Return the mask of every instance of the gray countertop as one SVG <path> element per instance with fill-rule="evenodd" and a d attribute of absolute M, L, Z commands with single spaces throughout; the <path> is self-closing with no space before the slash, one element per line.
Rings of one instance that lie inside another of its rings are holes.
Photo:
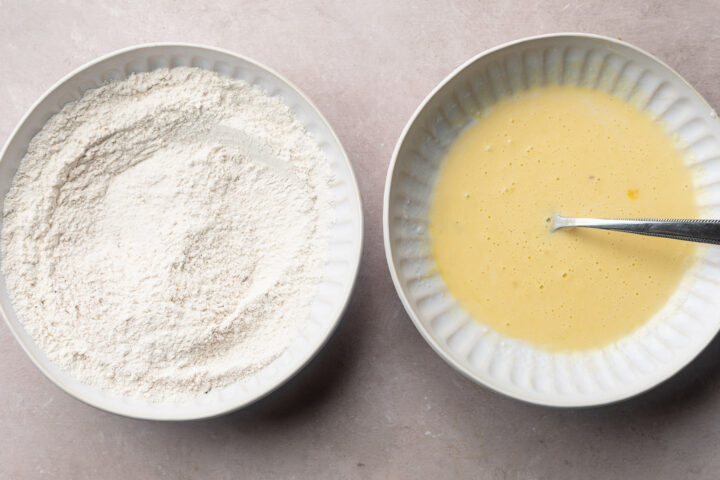
<path fill-rule="evenodd" d="M 208 421 L 185 423 L 163 423 L 132 420 L 101 412 L 67 396 L 42 376 L 16 343 L 5 325 L 0 326 L 0 478 L 98 479 L 155 478 L 409 478 L 594 479 L 616 478 L 679 479 L 719 478 L 720 471 L 720 342 L 716 339 L 689 368 L 651 392 L 614 406 L 580 410 L 558 410 L 523 404 L 478 387 L 450 368 L 422 340 L 399 303 L 385 264 L 381 225 L 382 191 L 392 149 L 407 119 L 427 93 L 449 72 L 472 55 L 503 42 L 544 32 L 579 31 L 619 37 L 655 54 L 675 68 L 715 106 L 720 106 L 720 1 L 679 2 L 606 0 L 592 2 L 532 1 L 520 6 L 508 1 L 471 2 L 366 0 L 355 2 L 214 2 L 178 1 L 108 2 L 0 0 L 0 138 L 3 142 L 29 106 L 61 76 L 98 56 L 129 45 L 157 41 L 186 41 L 221 47 L 250 57 L 277 70 L 305 91 L 332 123 L 350 155 L 363 196 L 366 224 L 364 257 L 355 294 L 338 331 L 320 355 L 291 382 L 266 399 L 241 412 Z"/>

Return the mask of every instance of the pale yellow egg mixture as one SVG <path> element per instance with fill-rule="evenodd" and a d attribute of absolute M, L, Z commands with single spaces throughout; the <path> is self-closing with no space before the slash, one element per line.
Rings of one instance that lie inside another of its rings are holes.
<path fill-rule="evenodd" d="M 699 215 L 690 174 L 674 141 L 645 113 L 612 95 L 587 88 L 568 86 L 545 86 L 502 99 L 461 134 L 449 150 L 436 185 L 430 215 L 430 229 L 436 266 L 452 294 L 475 319 L 506 335 L 552 350 L 583 350 L 604 346 L 626 335 L 648 321 L 669 300 L 695 256 L 696 245 L 686 242 L 584 229 L 549 232 L 549 217 L 555 212 L 568 216 L 616 217 L 624 218 L 653 217 L 695 218 Z"/>

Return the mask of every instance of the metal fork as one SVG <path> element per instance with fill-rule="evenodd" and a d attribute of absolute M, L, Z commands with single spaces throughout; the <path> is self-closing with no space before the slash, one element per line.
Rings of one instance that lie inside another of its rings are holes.
<path fill-rule="evenodd" d="M 703 243 L 720 245 L 720 219 L 617 219 L 583 218 L 564 217 L 556 213 L 552 218 L 551 232 L 559 229 L 580 227 L 600 229 L 682 240 Z"/>

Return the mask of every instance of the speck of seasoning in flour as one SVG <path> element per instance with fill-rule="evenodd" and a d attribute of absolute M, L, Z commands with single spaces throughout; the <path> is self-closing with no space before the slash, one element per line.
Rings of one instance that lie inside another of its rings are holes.
<path fill-rule="evenodd" d="M 31 142 L 6 197 L 2 233 L 2 268 L 14 308 L 21 322 L 50 359 L 84 383 L 127 395 L 138 395 L 154 401 L 189 398 L 246 378 L 279 357 L 306 322 L 325 262 L 329 229 L 333 219 L 330 164 L 311 135 L 307 133 L 286 105 L 259 88 L 200 69 L 183 67 L 133 75 L 125 80 L 90 90 L 50 119 Z"/>

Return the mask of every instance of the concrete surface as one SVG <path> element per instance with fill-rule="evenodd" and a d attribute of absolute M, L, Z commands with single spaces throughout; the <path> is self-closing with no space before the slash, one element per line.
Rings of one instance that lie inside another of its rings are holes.
<path fill-rule="evenodd" d="M 393 146 L 407 119 L 428 91 L 458 64 L 484 49 L 509 40 L 544 32 L 579 31 L 618 36 L 655 54 L 677 69 L 714 105 L 720 108 L 720 1 L 675 2 L 607 0 L 593 2 L 427 1 L 362 0 L 355 2 L 106 1 L 102 2 L 0 0 L 0 137 L 3 143 L 24 112 L 46 88 L 72 69 L 100 55 L 125 46 L 152 41 L 188 41 L 223 47 L 261 61 L 290 78 L 314 100 L 340 135 L 354 165 L 363 195 L 366 220 L 366 244 L 358 287 L 342 325 L 320 356 L 288 386 L 247 410 L 209 421 L 173 424 L 131 420 L 104 413 L 68 397 L 43 377 L 19 348 L 4 325 L 0 327 L 0 479 L 309 478 L 690 479 L 720 478 L 720 341 L 715 341 L 689 368 L 661 387 L 636 399 L 605 408 L 565 411 L 525 405 L 477 387 L 457 374 L 430 350 L 411 324 L 395 294 L 384 260 L 381 226 L 382 187 Z"/>

